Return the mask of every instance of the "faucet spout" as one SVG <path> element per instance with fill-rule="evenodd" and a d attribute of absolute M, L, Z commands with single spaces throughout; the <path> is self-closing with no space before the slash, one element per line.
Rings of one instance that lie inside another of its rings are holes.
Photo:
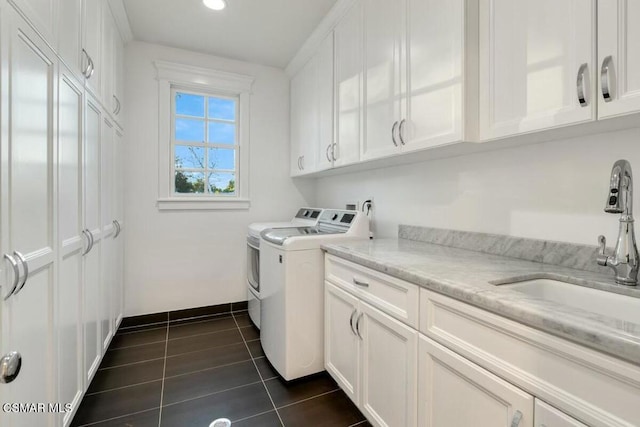
<path fill-rule="evenodd" d="M 614 270 L 616 283 L 629 286 L 637 286 L 640 259 L 635 238 L 632 198 L 633 188 L 632 172 L 630 163 L 626 160 L 618 160 L 613 166 L 611 174 L 608 199 L 604 209 L 606 213 L 621 214 L 619 222 L 619 232 L 613 256 L 606 256 L 604 252 L 606 244 L 604 237 L 600 235 L 599 240 L 600 249 L 597 259 L 598 264 L 608 266 Z"/>

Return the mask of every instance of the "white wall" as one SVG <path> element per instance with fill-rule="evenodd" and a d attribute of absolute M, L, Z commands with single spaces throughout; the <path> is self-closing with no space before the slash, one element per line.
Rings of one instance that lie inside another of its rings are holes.
<path fill-rule="evenodd" d="M 396 237 L 399 223 L 472 231 L 486 232 L 595 245 L 597 236 L 605 233 L 609 246 L 614 246 L 617 233 L 618 216 L 603 213 L 603 209 L 607 195 L 610 172 L 613 162 L 623 157 L 630 161 L 636 172 L 635 200 L 640 202 L 640 128 L 572 139 L 554 141 L 464 156 L 323 178 L 318 181 L 317 204 L 323 207 L 343 207 L 346 202 L 374 197 L 375 209 L 374 224 L 377 237 Z"/>
<path fill-rule="evenodd" d="M 126 49 L 126 135 L 125 254 L 125 315 L 133 315 L 246 300 L 245 243 L 247 227 L 252 222 L 290 219 L 299 207 L 315 200 L 314 183 L 304 182 L 293 183 L 289 178 L 289 81 L 282 70 L 133 41 Z M 247 211 L 202 211 L 160 212 L 156 207 L 158 192 L 158 88 L 153 60 L 163 60 L 255 76 L 251 103 L 250 188 L 251 208 Z"/>

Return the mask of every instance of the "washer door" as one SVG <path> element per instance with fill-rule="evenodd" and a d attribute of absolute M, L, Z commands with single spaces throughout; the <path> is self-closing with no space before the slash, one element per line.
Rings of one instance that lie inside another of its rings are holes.
<path fill-rule="evenodd" d="M 259 293 L 260 289 L 260 250 L 254 246 L 249 243 L 247 245 L 247 279 L 250 287 Z"/>

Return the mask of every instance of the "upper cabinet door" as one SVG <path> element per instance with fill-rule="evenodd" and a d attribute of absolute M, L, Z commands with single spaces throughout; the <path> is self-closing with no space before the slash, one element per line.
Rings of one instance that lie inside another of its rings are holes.
<path fill-rule="evenodd" d="M 72 0 L 65 0 L 61 1 L 53 0 L 10 0 L 27 18 L 30 22 L 45 39 L 55 47 L 56 37 L 56 27 L 58 23 L 56 7 L 59 7 L 59 3 L 64 3 Z M 65 4 L 62 8 L 66 6 Z"/>
<path fill-rule="evenodd" d="M 310 173 L 315 170 L 319 134 L 318 129 L 318 107 L 317 72 L 316 57 L 313 57 L 291 80 L 291 148 L 292 157 L 291 172 L 292 176 Z"/>
<path fill-rule="evenodd" d="M 334 165 L 341 166 L 357 162 L 360 157 L 361 127 L 362 115 L 362 75 L 363 71 L 362 52 L 363 46 L 362 42 L 363 18 L 362 1 L 357 1 L 336 27 L 334 32 L 335 46 L 336 121 L 335 122 L 337 142 Z"/>
<path fill-rule="evenodd" d="M 598 67 L 597 71 L 598 91 L 598 114 L 600 118 L 616 116 L 640 111 L 640 24 L 640 2 L 633 0 L 598 0 Z"/>
<path fill-rule="evenodd" d="M 365 78 L 364 83 L 365 105 L 365 132 L 361 156 L 365 159 L 381 157 L 396 153 L 401 142 L 397 134 L 401 118 L 401 112 L 400 108 L 401 98 L 400 60 L 404 10 L 405 1 L 365 0 L 364 15 L 365 30 L 364 35 L 364 50 Z"/>
<path fill-rule="evenodd" d="M 484 140 L 509 136 L 594 120 L 596 111 L 594 91 L 595 83 L 595 0 L 568 0 L 559 2 L 555 0 L 480 0 L 480 138 Z"/>
<path fill-rule="evenodd" d="M 317 170 L 324 170 L 333 167 L 333 160 L 335 156 L 334 117 L 334 42 L 333 33 L 330 33 L 328 37 L 324 40 L 316 54 L 318 71 L 318 90 L 319 114 L 318 118 L 319 122 L 319 139 L 317 159 Z"/>
<path fill-rule="evenodd" d="M 421 149 L 459 141 L 462 139 L 463 107 L 463 70 L 465 9 L 463 0 L 407 0 L 407 38 L 402 65 L 409 71 L 401 76 L 407 80 L 407 105 L 399 131 L 405 150 Z"/>
<path fill-rule="evenodd" d="M 83 12 L 84 16 L 83 27 L 83 49 L 85 53 L 83 55 L 83 67 L 91 67 L 87 74 L 91 76 L 87 80 L 87 86 L 94 96 L 100 98 L 101 90 L 101 79 L 103 73 L 101 59 L 102 37 L 102 22 L 103 4 L 102 0 L 83 0 Z"/>
<path fill-rule="evenodd" d="M 59 13 L 58 44 L 57 51 L 67 65 L 74 74 L 83 78 L 82 73 L 83 69 L 82 44 L 82 0 L 65 0 L 58 2 Z"/>

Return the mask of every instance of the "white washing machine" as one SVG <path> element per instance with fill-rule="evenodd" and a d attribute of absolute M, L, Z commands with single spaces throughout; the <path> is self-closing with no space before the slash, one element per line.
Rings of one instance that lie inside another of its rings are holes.
<path fill-rule="evenodd" d="M 266 229 L 274 229 L 299 226 L 316 226 L 322 210 L 315 208 L 300 208 L 291 221 L 284 222 L 254 223 L 249 226 L 247 240 L 247 256 L 248 310 L 250 318 L 256 327 L 260 328 L 260 309 L 261 305 L 260 284 L 260 233 Z"/>
<path fill-rule="evenodd" d="M 363 212 L 338 210 L 323 210 L 317 226 L 271 229 L 262 231 L 260 264 L 261 284 L 261 343 L 267 358 L 285 380 L 291 380 L 319 372 L 324 370 L 324 255 L 321 249 L 322 244 L 358 239 L 364 240 L 369 238 L 369 220 Z"/>

